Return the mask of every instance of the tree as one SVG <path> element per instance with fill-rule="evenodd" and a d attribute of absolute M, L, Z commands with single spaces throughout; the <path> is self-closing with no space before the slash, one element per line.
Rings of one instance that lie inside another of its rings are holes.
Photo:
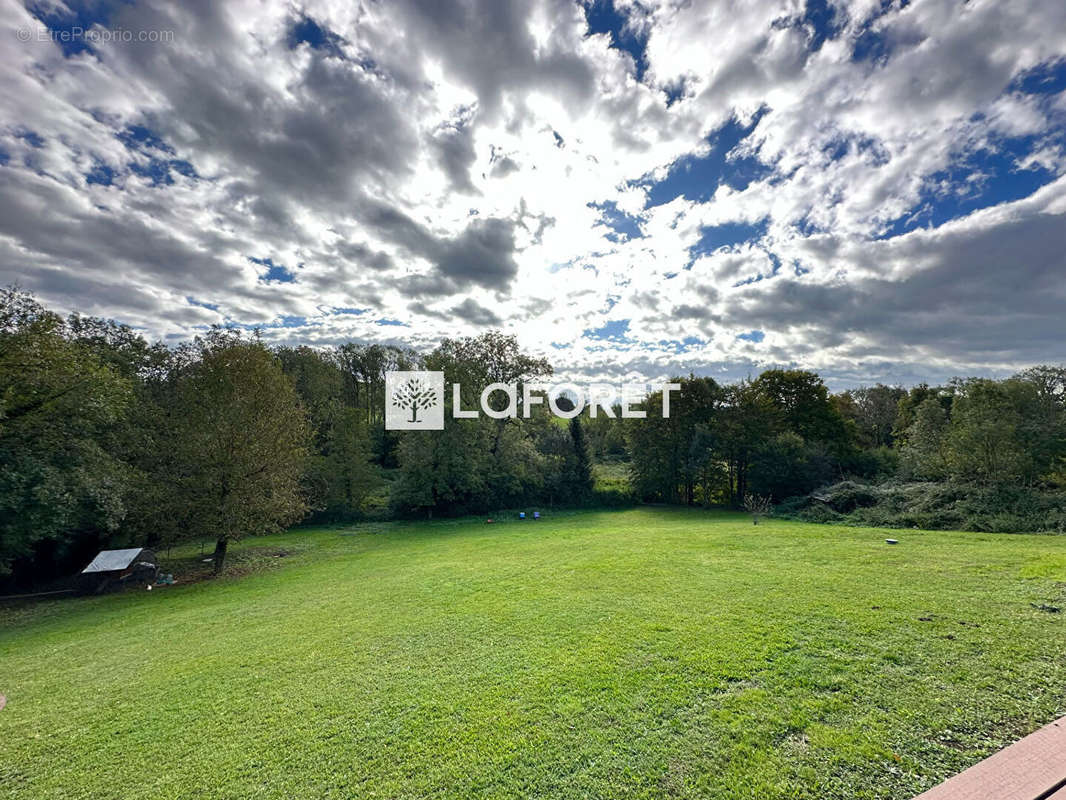
<path fill-rule="evenodd" d="M 628 468 L 631 483 L 636 494 L 640 499 L 673 502 L 679 501 L 678 489 L 681 455 L 681 448 L 676 432 L 676 422 L 662 416 L 662 393 L 658 391 L 649 394 L 640 405 L 646 415 L 645 419 L 630 419 L 626 437 L 629 460 Z"/>
<path fill-rule="evenodd" d="M 598 460 L 621 459 L 626 457 L 626 450 L 624 426 L 625 421 L 621 417 L 621 405 L 616 405 L 611 408 L 615 416 L 611 418 L 605 414 L 599 414 L 594 418 L 590 416 L 587 407 L 580 415 L 589 444 L 590 454 Z M 565 411 L 563 403 L 559 402 L 560 409 Z M 567 398 L 559 397 L 560 401 Z"/>
<path fill-rule="evenodd" d="M 109 448 L 108 430 L 126 414 L 131 398 L 131 383 L 90 348 L 76 339 L 61 318 L 45 309 L 28 294 L 16 289 L 0 289 L 0 576 L 8 573 L 15 558 L 29 558 L 49 547 L 48 560 L 54 561 L 76 546 L 79 535 L 91 546 L 117 528 L 124 516 L 128 470 Z"/>
<path fill-rule="evenodd" d="M 346 342 L 336 350 L 336 360 L 344 376 L 344 405 L 365 409 L 366 421 L 370 426 L 383 426 L 385 409 L 384 398 L 385 373 L 389 371 L 416 369 L 422 359 L 414 351 L 381 344 L 361 345 Z"/>
<path fill-rule="evenodd" d="M 431 517 L 435 511 L 449 510 L 454 512 L 480 510 L 488 505 L 488 484 L 499 475 L 492 473 L 491 446 L 494 429 L 478 419 L 450 419 L 442 431 L 405 431 L 399 446 L 400 478 L 393 489 L 392 504 L 398 513 L 420 513 Z"/>
<path fill-rule="evenodd" d="M 549 362 L 521 352 L 515 337 L 496 332 L 455 340 L 447 339 L 425 359 L 425 369 L 444 372 L 446 383 L 459 385 L 463 407 L 469 409 L 479 403 L 482 390 L 493 382 L 519 385 L 519 417 L 496 420 L 483 416 L 476 419 L 453 419 L 448 411 L 453 401 L 453 393 L 447 390 L 443 399 L 447 423 L 443 431 L 405 431 L 399 447 L 400 479 L 392 496 L 395 509 L 404 513 L 416 512 L 431 515 L 436 511 L 478 511 L 524 501 L 540 495 L 546 462 L 529 437 L 530 421 L 522 418 L 522 384 L 552 374 Z"/>
<path fill-rule="evenodd" d="M 642 404 L 647 416 L 639 420 L 632 420 L 627 439 L 629 448 L 631 476 L 635 490 L 642 497 L 692 504 L 696 501 L 697 487 L 715 472 L 710 466 L 714 456 L 724 392 L 712 378 L 691 376 L 675 380 L 681 387 L 671 399 L 670 416 L 664 418 L 662 392 L 652 392 Z M 708 486 L 702 485 L 706 495 Z"/>
<path fill-rule="evenodd" d="M 721 415 L 720 432 L 720 453 L 727 466 L 727 492 L 730 505 L 742 507 L 747 494 L 749 471 L 753 460 L 765 443 L 781 432 L 782 422 L 778 410 L 759 384 L 746 380 L 728 387 Z"/>
<path fill-rule="evenodd" d="M 332 355 L 342 374 L 341 406 L 362 409 L 377 460 L 384 468 L 397 466 L 398 433 L 385 430 L 385 376 L 388 371 L 417 369 L 422 367 L 422 357 L 412 350 L 388 345 L 345 343 L 336 349 Z"/>
<path fill-rule="evenodd" d="M 1023 372 L 1006 382 L 1021 416 L 1018 433 L 1022 446 L 1032 459 L 1032 480 L 1050 480 L 1065 483 L 1063 473 L 1066 468 L 1066 367 L 1045 366 L 1034 367 Z"/>
<path fill-rule="evenodd" d="M 924 382 L 912 387 L 906 394 L 901 396 L 897 404 L 897 412 L 892 434 L 895 445 L 901 447 L 906 443 L 908 431 L 915 421 L 918 407 L 927 399 L 932 399 L 939 403 L 945 414 L 945 418 L 950 415 L 954 391 L 954 387 L 949 386 L 939 387 L 931 387 Z"/>
<path fill-rule="evenodd" d="M 1035 411 L 1036 387 L 1021 382 L 969 379 L 958 384 L 947 439 L 947 463 L 952 476 L 959 479 L 997 485 L 1018 484 L 1031 485 L 1040 471 L 1035 450 L 1039 442 L 1026 435 L 1025 410 Z"/>
<path fill-rule="evenodd" d="M 797 433 L 786 431 L 762 443 L 755 451 L 750 468 L 749 487 L 754 492 L 781 499 L 806 494 L 821 485 L 831 482 L 833 475 L 833 459 L 823 442 L 806 442 Z"/>
<path fill-rule="evenodd" d="M 69 337 L 122 377 L 135 381 L 140 380 L 158 371 L 169 357 L 168 349 L 162 343 L 150 344 L 129 326 L 115 321 L 74 313 L 66 320 L 66 327 Z"/>
<path fill-rule="evenodd" d="M 418 378 L 412 378 L 402 384 L 395 390 L 393 398 L 395 404 L 402 408 L 410 410 L 412 423 L 418 422 L 418 411 L 434 407 L 441 401 L 435 388 Z"/>
<path fill-rule="evenodd" d="M 832 397 L 834 405 L 844 418 L 852 421 L 855 425 L 859 444 L 864 448 L 887 447 L 894 443 L 893 433 L 900 400 L 908 394 L 902 387 L 892 387 L 879 384 L 872 387 L 863 387 L 846 391 Z"/>
<path fill-rule="evenodd" d="M 563 428 L 545 415 L 542 414 L 533 418 L 532 427 L 534 431 L 533 439 L 537 451 L 541 456 L 543 467 L 543 498 L 552 508 L 557 503 L 568 503 L 571 495 L 572 483 L 573 441 L 568 430 Z"/>
<path fill-rule="evenodd" d="M 936 397 L 928 396 L 917 407 L 912 414 L 913 422 L 902 434 L 904 443 L 901 448 L 901 467 L 906 477 L 928 480 L 938 480 L 944 478 L 947 473 L 946 437 L 948 426 L 948 417 L 942 405 Z"/>
<path fill-rule="evenodd" d="M 331 518 L 347 518 L 359 512 L 368 496 L 380 482 L 378 470 L 372 463 L 372 448 L 366 424 L 359 409 L 350 408 L 340 411 L 328 437 L 323 454 L 315 456 L 312 477 L 316 491 L 312 501 Z"/>
<path fill-rule="evenodd" d="M 779 415 L 785 428 L 794 432 L 808 442 L 820 441 L 836 447 L 845 446 L 847 437 L 842 417 L 830 401 L 827 388 L 817 374 L 810 371 L 770 369 L 760 374 L 753 383 L 769 400 Z"/>
<path fill-rule="evenodd" d="M 344 387 L 345 375 L 339 367 L 336 352 L 302 346 L 298 347 L 278 347 L 275 351 L 283 371 L 291 380 L 304 407 L 313 430 L 315 446 L 320 452 L 327 447 L 327 441 L 333 434 L 337 419 L 343 409 L 352 407 L 344 403 Z M 360 419 L 365 423 L 365 414 Z"/>
<path fill-rule="evenodd" d="M 578 502 L 586 501 L 591 496 L 593 488 L 593 480 L 589 450 L 582 424 L 579 417 L 569 419 L 569 431 L 572 447 L 573 457 L 567 473 L 571 486 L 570 492 L 572 500 Z"/>
<path fill-rule="evenodd" d="M 299 520 L 307 508 L 299 485 L 308 450 L 310 430 L 292 382 L 285 376 L 276 357 L 257 340 L 248 341 L 232 330 L 216 329 L 185 348 L 187 366 L 180 366 L 175 375 L 169 446 L 174 454 L 175 490 L 168 497 L 174 516 L 184 519 L 189 535 L 215 538 L 214 572 L 221 572 L 229 543 L 243 537 L 276 531 Z"/>

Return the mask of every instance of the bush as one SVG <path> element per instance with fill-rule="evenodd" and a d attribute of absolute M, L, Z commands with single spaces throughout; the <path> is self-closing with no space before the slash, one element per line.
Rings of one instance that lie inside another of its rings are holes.
<path fill-rule="evenodd" d="M 799 513 L 809 508 L 815 503 L 809 495 L 788 498 L 774 507 L 775 515 L 786 517 L 797 517 Z"/>
<path fill-rule="evenodd" d="M 875 487 L 850 481 L 844 481 L 811 495 L 816 500 L 825 504 L 835 511 L 841 513 L 848 513 L 858 508 L 868 507 L 877 504 L 879 497 Z"/>
<path fill-rule="evenodd" d="M 777 515 L 813 522 L 836 522 L 854 525 L 935 530 L 964 530 L 993 532 L 1066 532 L 1066 492 L 1055 492 L 1019 487 L 985 487 L 972 484 L 929 482 L 891 482 L 875 485 L 844 481 L 819 490 L 804 498 L 794 498 L 776 507 Z"/>

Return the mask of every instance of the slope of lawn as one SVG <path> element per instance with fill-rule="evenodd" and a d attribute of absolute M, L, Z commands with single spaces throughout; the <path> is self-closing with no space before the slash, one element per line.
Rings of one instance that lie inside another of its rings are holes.
<path fill-rule="evenodd" d="M 293 553 L 252 573 L 148 592 L 58 601 L 0 612 L 0 690 L 9 701 L 0 714 L 0 798 L 506 798 L 908 798 L 1066 711 L 1066 612 L 1066 537 L 872 530 L 765 520 L 756 528 L 744 515 L 648 508 L 633 511 L 552 515 L 538 522 L 441 522 L 304 530 L 243 543 L 235 552 L 268 546 Z"/>

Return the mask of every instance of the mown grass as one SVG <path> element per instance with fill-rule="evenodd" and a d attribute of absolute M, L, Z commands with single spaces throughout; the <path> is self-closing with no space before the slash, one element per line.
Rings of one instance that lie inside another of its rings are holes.
<path fill-rule="evenodd" d="M 1066 614 L 1039 609 L 1064 606 L 1066 538 L 901 530 L 895 547 L 883 543 L 887 532 L 767 520 L 756 527 L 743 515 L 662 509 L 555 515 L 535 523 L 466 521 L 303 530 L 245 543 L 268 562 L 271 547 L 289 554 L 250 574 L 147 592 L 45 603 L 0 617 L 0 689 L 9 700 L 0 714 L 0 798 L 436 798 L 507 797 L 596 798 L 908 798 L 1066 711 Z"/>

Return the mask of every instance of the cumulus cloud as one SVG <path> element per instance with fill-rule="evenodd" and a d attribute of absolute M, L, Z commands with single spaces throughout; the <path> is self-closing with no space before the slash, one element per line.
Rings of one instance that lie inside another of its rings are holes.
<path fill-rule="evenodd" d="M 1066 359 L 1060 328 L 1066 199 L 1066 6 L 1057 0 L 884 2 L 841 0 L 817 9 L 798 0 L 704 3 L 613 0 L 617 30 L 605 30 L 592 0 L 487 0 L 271 3 L 142 0 L 84 8 L 5 1 L 0 42 L 0 282 L 17 282 L 59 307 L 114 317 L 177 340 L 216 322 L 265 326 L 270 339 L 326 344 L 351 338 L 428 345 L 440 337 L 504 326 L 573 377 L 657 376 L 692 371 L 731 377 L 768 363 L 813 366 L 839 382 L 922 378 Z M 95 32 L 128 31 L 128 40 L 99 35 L 66 42 L 58 34 L 89 19 Z M 285 279 L 262 280 L 267 262 Z"/>

